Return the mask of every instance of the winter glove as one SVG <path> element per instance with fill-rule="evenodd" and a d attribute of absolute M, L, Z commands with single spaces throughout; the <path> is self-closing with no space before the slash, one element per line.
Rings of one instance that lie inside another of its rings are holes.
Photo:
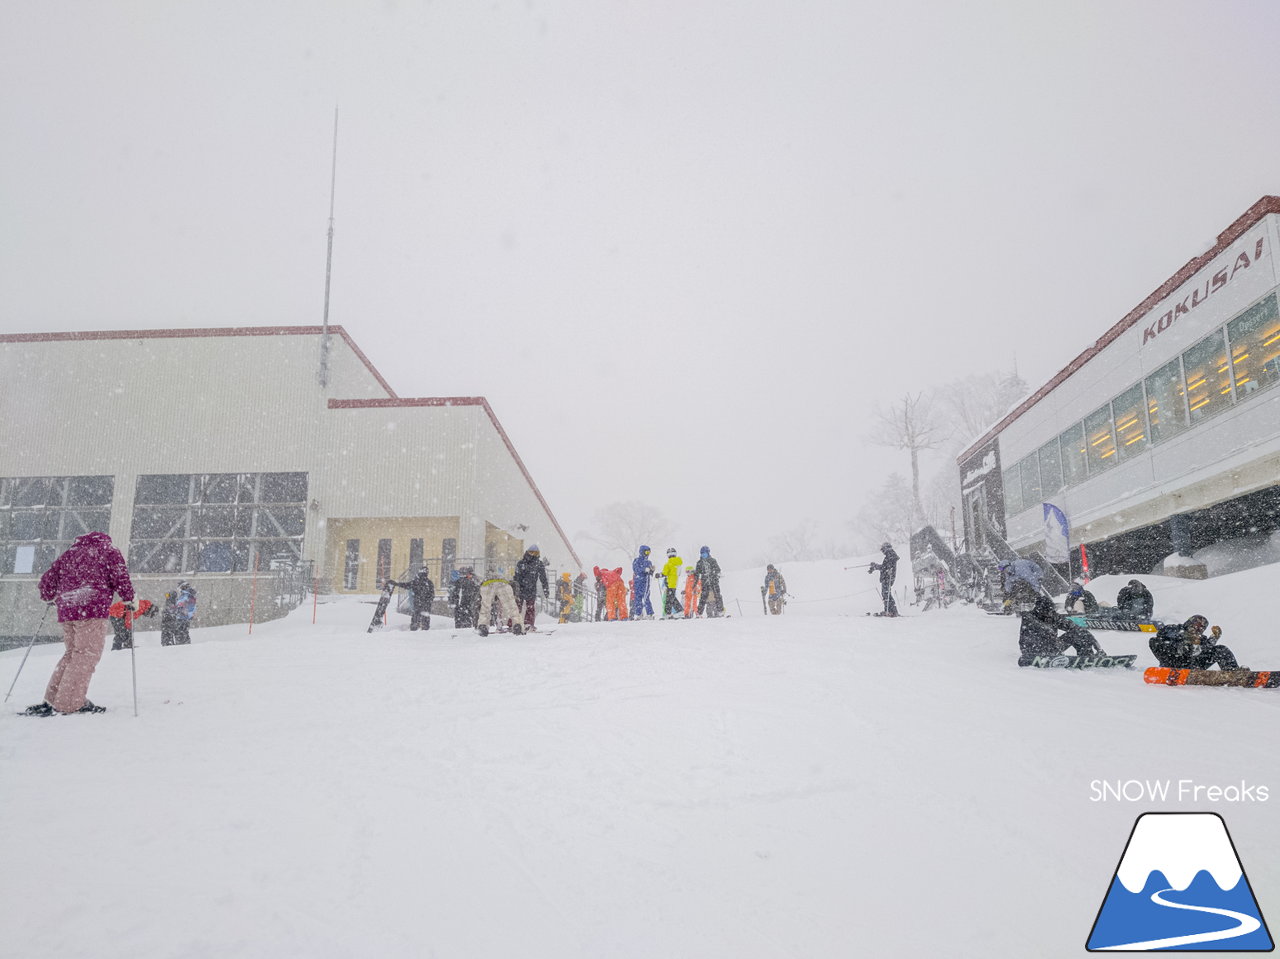
<path fill-rule="evenodd" d="M 1222 633 L 1221 627 L 1216 625 L 1211 627 L 1211 643 L 1215 643 L 1219 640 Z"/>
<path fill-rule="evenodd" d="M 140 602 L 137 598 L 124 602 L 124 608 L 135 613 L 138 610 Z"/>

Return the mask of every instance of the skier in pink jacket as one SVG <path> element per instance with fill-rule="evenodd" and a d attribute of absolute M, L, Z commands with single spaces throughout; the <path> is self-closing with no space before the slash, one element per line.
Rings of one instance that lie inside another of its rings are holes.
<path fill-rule="evenodd" d="M 137 610 L 137 604 L 125 560 L 106 533 L 90 532 L 77 538 L 69 548 L 57 558 L 41 578 L 39 588 L 42 600 L 56 602 L 66 650 L 56 666 L 46 691 L 45 701 L 26 710 L 27 714 L 37 716 L 58 714 L 106 712 L 86 699 L 87 689 L 104 649 L 113 594 L 118 593 L 128 609 Z"/>

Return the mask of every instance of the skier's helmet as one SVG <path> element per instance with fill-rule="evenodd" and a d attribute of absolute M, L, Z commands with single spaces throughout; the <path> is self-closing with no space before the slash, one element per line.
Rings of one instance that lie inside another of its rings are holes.
<path fill-rule="evenodd" d="M 669 557 L 677 556 L 677 552 L 675 548 L 668 548 L 665 554 Z"/>
<path fill-rule="evenodd" d="M 1128 583 L 1129 586 L 1136 587 L 1141 587 L 1143 584 L 1139 581 L 1135 579 L 1131 579 Z"/>
<path fill-rule="evenodd" d="M 768 564 L 767 566 L 767 570 L 770 571 L 775 571 L 775 568 L 773 564 Z"/>
<path fill-rule="evenodd" d="M 700 556 L 705 557 L 710 556 L 710 549 L 706 546 L 702 546 L 700 549 Z"/>
<path fill-rule="evenodd" d="M 1185 626 L 1190 630 L 1201 633 L 1210 626 L 1207 618 L 1202 615 L 1197 614 L 1192 616 L 1186 621 Z"/>
<path fill-rule="evenodd" d="M 1078 583 L 1074 583 L 1068 595 L 1072 597 L 1079 597 L 1083 595 L 1084 590 L 1082 585 Z"/>
<path fill-rule="evenodd" d="M 528 555 L 537 556 L 541 554 L 539 548 L 536 544 L 532 544 L 527 548 L 526 553 Z"/>
<path fill-rule="evenodd" d="M 880 549 L 882 552 L 888 550 L 892 548 L 891 543 L 886 541 L 881 545 Z"/>
<path fill-rule="evenodd" d="M 646 545 L 641 545 L 639 548 L 639 555 L 646 555 L 650 552 L 650 548 Z"/>

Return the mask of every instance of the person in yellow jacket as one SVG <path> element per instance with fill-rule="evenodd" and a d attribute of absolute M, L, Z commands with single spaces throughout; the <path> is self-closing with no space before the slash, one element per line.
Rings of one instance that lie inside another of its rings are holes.
<path fill-rule="evenodd" d="M 686 576 L 684 590 L 684 618 L 692 618 L 696 611 L 701 595 L 701 584 L 693 567 L 685 567 Z"/>
<path fill-rule="evenodd" d="M 570 572 L 563 572 L 557 584 L 557 598 L 559 609 L 559 624 L 568 623 L 569 614 L 573 607 L 574 598 Z"/>
<path fill-rule="evenodd" d="M 683 613 L 683 609 L 677 597 L 679 577 L 683 562 L 674 548 L 669 548 L 666 552 L 667 560 L 658 575 L 665 587 L 662 618 L 667 619 L 676 618 Z"/>

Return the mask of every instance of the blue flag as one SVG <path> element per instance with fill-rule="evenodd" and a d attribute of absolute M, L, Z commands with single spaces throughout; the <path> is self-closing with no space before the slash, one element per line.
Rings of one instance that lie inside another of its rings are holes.
<path fill-rule="evenodd" d="M 1045 543 L 1045 558 L 1052 563 L 1066 563 L 1069 557 L 1069 523 L 1063 511 L 1053 504 L 1043 503 Z"/>

